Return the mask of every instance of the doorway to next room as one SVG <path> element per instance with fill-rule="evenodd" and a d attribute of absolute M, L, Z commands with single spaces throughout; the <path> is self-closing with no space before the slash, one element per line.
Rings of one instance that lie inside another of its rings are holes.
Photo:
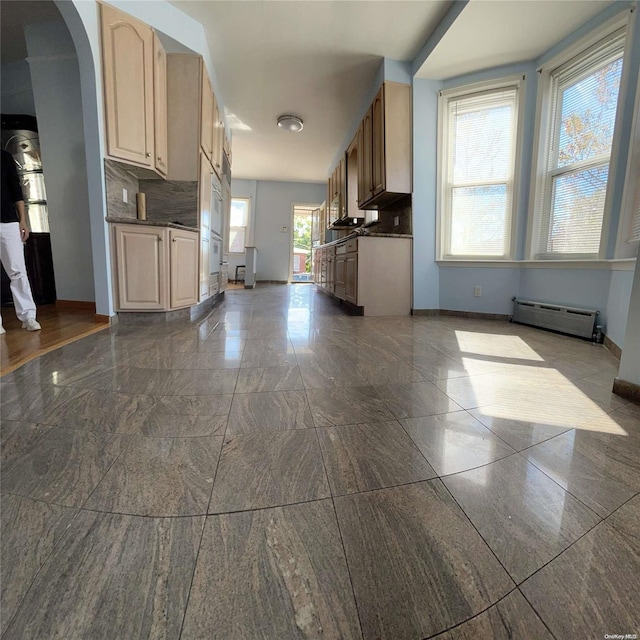
<path fill-rule="evenodd" d="M 298 283 L 303 282 L 313 283 L 312 262 L 312 233 L 313 215 L 314 211 L 318 209 L 319 205 L 315 204 L 294 204 L 293 209 L 292 240 L 291 255 L 291 265 L 290 282 Z"/>

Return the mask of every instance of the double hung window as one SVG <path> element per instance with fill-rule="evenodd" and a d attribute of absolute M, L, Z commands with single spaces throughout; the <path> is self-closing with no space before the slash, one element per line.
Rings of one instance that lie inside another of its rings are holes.
<path fill-rule="evenodd" d="M 537 216 L 537 231 L 533 254 L 537 258 L 598 258 L 600 248 L 611 152 L 621 76 L 625 32 L 620 31 L 593 46 L 550 73 L 550 111 L 542 183 L 541 206 Z"/>
<path fill-rule="evenodd" d="M 519 87 L 512 84 L 475 92 L 442 96 L 440 103 L 442 121 L 441 130 L 441 191 L 440 195 L 441 225 L 441 258 L 458 258 L 505 259 L 510 257 L 514 193 Z"/>

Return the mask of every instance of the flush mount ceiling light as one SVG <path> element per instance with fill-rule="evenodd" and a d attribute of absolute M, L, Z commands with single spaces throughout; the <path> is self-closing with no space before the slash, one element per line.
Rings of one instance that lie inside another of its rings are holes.
<path fill-rule="evenodd" d="M 281 128 L 293 132 L 300 132 L 303 128 L 303 123 L 302 119 L 294 115 L 280 115 L 277 120 L 277 125 Z"/>

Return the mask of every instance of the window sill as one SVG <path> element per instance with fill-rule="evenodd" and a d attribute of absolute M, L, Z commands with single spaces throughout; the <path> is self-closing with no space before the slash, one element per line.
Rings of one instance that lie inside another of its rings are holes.
<path fill-rule="evenodd" d="M 630 271 L 635 268 L 636 258 L 627 258 L 625 259 L 597 260 L 482 260 L 478 259 L 456 260 L 436 260 L 437 265 L 445 267 L 468 267 L 491 268 L 513 268 L 536 269 L 591 269 L 595 270 Z"/>

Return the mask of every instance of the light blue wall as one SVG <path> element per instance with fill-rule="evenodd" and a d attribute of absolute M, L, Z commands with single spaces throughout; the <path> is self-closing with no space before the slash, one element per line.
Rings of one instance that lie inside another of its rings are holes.
<path fill-rule="evenodd" d="M 83 301 L 95 301 L 90 225 L 88 221 L 89 201 L 79 66 L 72 39 L 63 21 L 28 25 L 25 29 L 25 38 L 28 51 L 46 186 L 54 270 L 57 296 L 60 300 Z"/>
<path fill-rule="evenodd" d="M 326 194 L 326 184 L 289 182 L 232 180 L 232 195 L 239 195 L 242 187 L 247 194 L 252 188 L 251 182 L 255 182 L 255 196 L 252 202 L 254 211 L 254 245 L 258 248 L 256 280 L 265 280 L 288 281 L 290 272 L 292 205 L 302 203 L 319 204 L 324 201 Z M 286 227 L 286 232 L 281 231 L 281 227 Z"/>
<path fill-rule="evenodd" d="M 520 287 L 520 270 L 516 268 L 505 268 L 499 267 L 478 269 L 474 267 L 445 267 L 441 265 L 439 270 L 440 280 L 439 288 L 441 309 L 450 310 L 466 311 L 478 313 L 494 313 L 510 315 L 513 308 L 512 297 L 518 295 Z M 481 286 L 481 297 L 474 297 L 474 286 Z"/>
<path fill-rule="evenodd" d="M 606 333 L 611 340 L 618 346 L 622 348 L 624 339 L 634 275 L 634 271 L 612 271 L 606 309 L 606 314 L 607 322 Z"/>
<path fill-rule="evenodd" d="M 420 79 L 414 79 L 413 88 L 413 193 L 412 204 L 413 226 L 413 309 L 440 309 L 438 265 L 435 261 L 436 249 L 436 182 L 437 116 L 438 96 L 441 86 L 439 82 Z"/>

